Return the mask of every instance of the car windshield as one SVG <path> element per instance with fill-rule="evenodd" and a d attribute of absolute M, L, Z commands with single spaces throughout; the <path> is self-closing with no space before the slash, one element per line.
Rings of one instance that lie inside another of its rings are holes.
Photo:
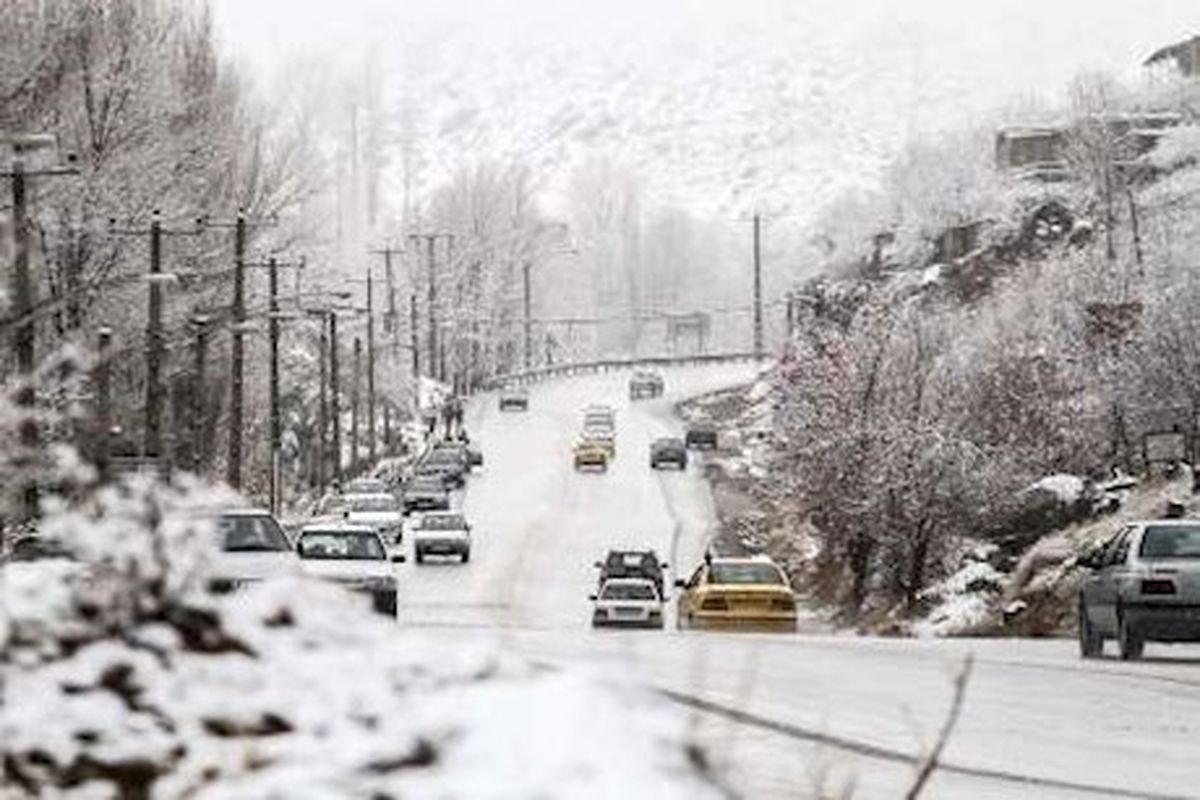
<path fill-rule="evenodd" d="M 221 548 L 227 552 L 259 552 L 290 551 L 291 547 L 285 534 L 273 518 L 265 515 L 248 516 L 228 515 L 220 518 L 218 525 L 218 531 L 221 536 Z"/>
<path fill-rule="evenodd" d="M 399 507 L 395 498 L 388 495 L 371 495 L 367 496 L 355 496 L 350 499 L 348 504 L 350 512 L 391 512 L 398 511 Z"/>
<path fill-rule="evenodd" d="M 614 552 L 607 557 L 607 566 L 611 569 L 637 569 L 646 568 L 653 569 L 657 568 L 657 559 L 652 553 L 638 552 Z"/>
<path fill-rule="evenodd" d="M 426 465 L 453 467 L 461 461 L 461 454 L 456 451 L 440 449 L 431 453 L 426 461 Z"/>
<path fill-rule="evenodd" d="M 445 489 L 441 480 L 437 478 L 415 478 L 408 484 L 408 491 L 413 492 L 441 492 Z"/>
<path fill-rule="evenodd" d="M 319 560 L 323 559 L 354 560 L 386 560 L 386 553 L 377 535 L 367 532 L 343 531 L 308 531 L 301 535 L 297 549 L 301 558 Z"/>
<path fill-rule="evenodd" d="M 1145 558 L 1154 559 L 1200 559 L 1200 525 L 1147 526 L 1141 545 L 1140 555 Z"/>
<path fill-rule="evenodd" d="M 613 583 L 607 583 L 604 588 L 601 597 L 606 600 L 657 600 L 657 595 L 652 585 L 644 583 L 617 584 Z"/>
<path fill-rule="evenodd" d="M 348 487 L 347 493 L 352 494 L 368 494 L 386 492 L 386 487 L 382 481 L 374 480 L 357 480 L 350 483 Z"/>
<path fill-rule="evenodd" d="M 713 563 L 710 572 L 710 583 L 719 584 L 739 584 L 743 585 L 760 584 L 782 585 L 784 581 L 780 571 L 774 565 L 763 563 L 742 562 L 740 563 Z"/>
<path fill-rule="evenodd" d="M 463 530 L 466 526 L 465 518 L 460 514 L 448 515 L 436 514 L 423 517 L 420 523 L 420 528 L 426 530 Z"/>

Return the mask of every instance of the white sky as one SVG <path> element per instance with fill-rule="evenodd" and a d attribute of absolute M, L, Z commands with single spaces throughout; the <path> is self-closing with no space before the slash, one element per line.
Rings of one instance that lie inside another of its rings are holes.
<path fill-rule="evenodd" d="M 435 161 L 454 161 L 456 150 L 514 152 L 553 129 L 557 115 L 604 112 L 574 129 L 595 130 L 585 145 L 621 150 L 672 198 L 724 194 L 713 206 L 723 211 L 745 204 L 749 195 L 780 196 L 802 181 L 806 193 L 778 201 L 804 213 L 842 187 L 873 181 L 880 165 L 906 137 L 964 125 L 996 108 L 1033 95 L 1057 99 L 1072 76 L 1093 68 L 1131 76 L 1151 50 L 1200 31 L 1200 5 L 1193 0 L 992 0 L 623 0 L 229 0 L 214 0 L 219 35 L 229 55 L 263 73 L 278 73 L 296 55 L 349 60 L 374 46 L 392 77 L 413 92 L 443 136 Z M 579 155 L 579 142 L 548 150 L 546 158 L 565 160 Z M 446 121 L 468 119 L 469 137 Z M 794 165 L 797 171 L 790 183 L 778 176 Z M 756 134 L 773 128 L 765 144 Z M 656 176 L 652 163 L 669 165 Z"/>

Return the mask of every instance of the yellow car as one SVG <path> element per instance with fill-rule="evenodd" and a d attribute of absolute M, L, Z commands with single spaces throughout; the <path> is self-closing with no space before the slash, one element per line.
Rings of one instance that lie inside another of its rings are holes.
<path fill-rule="evenodd" d="M 582 439 L 574 446 L 574 466 L 576 470 L 591 469 L 597 469 L 601 471 L 606 471 L 611 457 L 609 451 L 602 442 L 590 439 Z"/>
<path fill-rule="evenodd" d="M 797 623 L 796 598 L 784 573 L 773 561 L 763 556 L 733 558 L 719 557 L 706 559 L 687 581 L 678 580 L 675 585 L 682 589 L 678 599 L 677 628 L 682 629 L 711 629 L 795 632 Z"/>
<path fill-rule="evenodd" d="M 615 433 L 611 430 L 601 430 L 589 428 L 582 433 L 581 441 L 590 443 L 603 448 L 607 453 L 610 461 L 616 457 L 616 440 Z"/>

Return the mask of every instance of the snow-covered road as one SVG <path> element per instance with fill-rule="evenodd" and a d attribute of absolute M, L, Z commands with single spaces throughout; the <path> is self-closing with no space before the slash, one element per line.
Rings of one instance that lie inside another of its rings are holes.
<path fill-rule="evenodd" d="M 646 454 L 651 438 L 681 429 L 671 410 L 675 400 L 748 380 L 750 366 L 668 370 L 665 398 L 628 404 L 625 374 L 591 376 L 534 388 L 529 413 L 499 413 L 488 396 L 470 410 L 468 426 L 485 451 L 486 468 L 472 479 L 462 505 L 476 527 L 471 564 L 406 565 L 401 571 L 400 622 L 450 638 L 497 637 L 504 648 L 547 664 L 581 664 L 663 689 L 693 717 L 695 734 L 745 798 L 822 796 L 852 780 L 855 798 L 897 798 L 910 783 L 914 768 L 902 759 L 932 741 L 950 703 L 953 675 L 969 652 L 976 658 L 959 727 L 927 796 L 949 798 L 1200 797 L 1200 648 L 1149 648 L 1144 663 L 1080 662 L 1071 641 L 950 641 L 892 640 L 811 634 L 793 636 L 675 632 L 670 617 L 667 632 L 593 633 L 588 626 L 595 560 L 612 546 L 653 546 L 683 573 L 701 558 L 714 517 L 707 488 L 695 464 L 687 473 L 650 471 Z M 575 473 L 569 458 L 583 405 L 604 401 L 618 407 L 618 457 L 607 475 Z"/>

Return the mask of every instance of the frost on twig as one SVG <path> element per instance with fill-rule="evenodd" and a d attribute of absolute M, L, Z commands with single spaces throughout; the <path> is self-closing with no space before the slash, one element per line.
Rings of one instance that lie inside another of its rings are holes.
<path fill-rule="evenodd" d="M 935 743 L 924 759 L 920 762 L 917 773 L 912 785 L 905 796 L 908 800 L 916 800 L 921 794 L 930 779 L 938 767 L 942 754 L 950 739 L 961 713 L 966 689 L 973 667 L 974 660 L 972 655 L 968 655 L 954 679 L 954 694 L 951 705 Z"/>

